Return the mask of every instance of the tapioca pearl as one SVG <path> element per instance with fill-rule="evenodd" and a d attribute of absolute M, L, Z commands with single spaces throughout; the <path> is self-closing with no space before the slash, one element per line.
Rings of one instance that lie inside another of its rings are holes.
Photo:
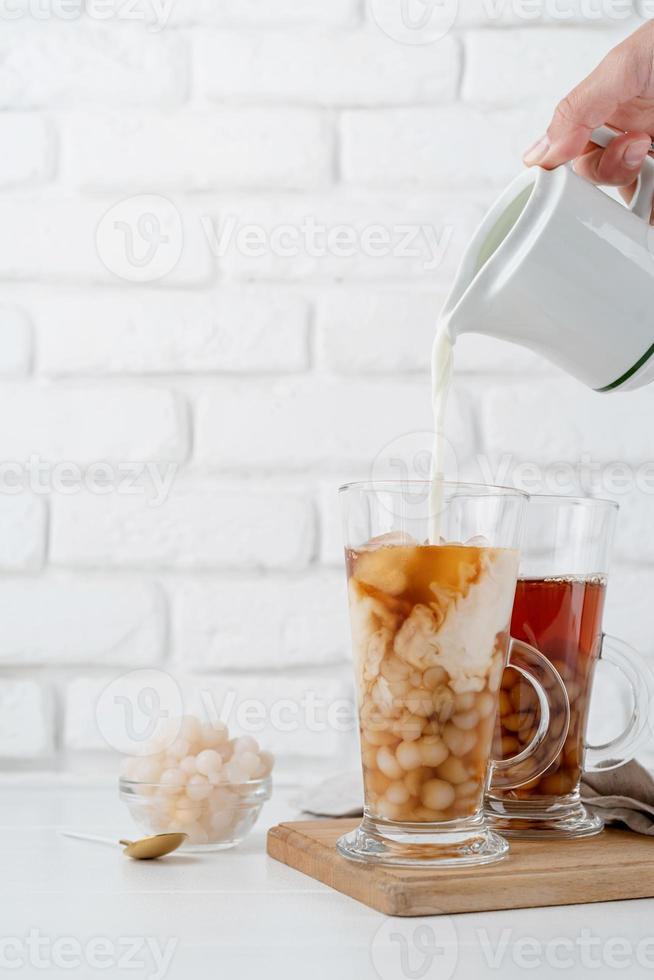
<path fill-rule="evenodd" d="M 364 728 L 366 741 L 373 746 L 380 747 L 392 745 L 396 743 L 398 737 L 394 734 L 392 730 L 380 729 L 376 727 L 374 728 Z"/>
<path fill-rule="evenodd" d="M 161 766 L 155 757 L 150 758 L 145 757 L 136 759 L 135 764 L 132 770 L 133 774 L 132 778 L 136 781 L 146 783 L 158 783 L 161 772 Z"/>
<path fill-rule="evenodd" d="M 219 812 L 214 812 L 210 818 L 210 824 L 212 833 L 218 837 L 227 834 L 232 827 L 234 817 L 234 813 L 231 809 Z"/>
<path fill-rule="evenodd" d="M 390 821 L 398 821 L 402 820 L 406 812 L 406 811 L 403 805 L 395 804 L 382 797 L 377 801 L 375 809 L 379 816 Z"/>
<path fill-rule="evenodd" d="M 188 776 L 195 774 L 197 772 L 196 757 L 191 755 L 188 755 L 181 760 L 178 767 Z"/>
<path fill-rule="evenodd" d="M 164 770 L 160 777 L 160 783 L 164 792 L 168 794 L 176 794 L 181 792 L 185 785 L 186 781 L 186 775 L 178 768 Z"/>
<path fill-rule="evenodd" d="M 485 719 L 495 715 L 497 709 L 498 699 L 489 691 L 484 691 L 476 696 L 476 702 L 475 706 L 480 718 Z"/>
<path fill-rule="evenodd" d="M 247 751 L 238 754 L 236 758 L 241 768 L 246 774 L 246 779 L 251 780 L 255 775 L 259 767 L 259 757 L 258 753 Z"/>
<path fill-rule="evenodd" d="M 404 700 L 404 704 L 413 715 L 426 718 L 430 716 L 433 712 L 432 693 L 425 689 L 412 689 Z"/>
<path fill-rule="evenodd" d="M 201 743 L 207 748 L 216 748 L 228 740 L 229 736 L 227 725 L 221 721 L 203 723 L 201 727 Z"/>
<path fill-rule="evenodd" d="M 513 713 L 514 710 L 510 695 L 508 692 L 502 689 L 499 693 L 499 712 L 502 718 Z"/>
<path fill-rule="evenodd" d="M 533 741 L 537 734 L 538 730 L 535 726 L 530 728 L 523 729 L 518 732 L 518 738 L 523 746 L 529 745 Z"/>
<path fill-rule="evenodd" d="M 196 845 L 207 844 L 209 841 L 209 834 L 199 821 L 187 827 L 188 843 Z"/>
<path fill-rule="evenodd" d="M 441 724 L 447 723 L 455 712 L 455 696 L 451 690 L 447 687 L 441 687 L 433 691 L 432 696 L 433 711 L 435 716 Z"/>
<path fill-rule="evenodd" d="M 530 712 L 517 712 L 508 715 L 501 720 L 504 727 L 508 732 L 515 733 L 533 726 L 534 722 L 534 714 Z"/>
<path fill-rule="evenodd" d="M 514 712 L 533 710 L 539 705 L 538 697 L 533 686 L 525 680 L 521 680 L 521 682 L 515 685 L 510 692 L 510 698 L 512 706 Z"/>
<path fill-rule="evenodd" d="M 443 730 L 443 739 L 447 747 L 452 754 L 458 757 L 464 756 L 473 749 L 476 743 L 477 737 L 475 731 L 465 731 L 458 728 L 452 723 L 448 723 Z"/>
<path fill-rule="evenodd" d="M 367 791 L 378 796 L 383 796 L 389 786 L 394 780 L 390 779 L 378 770 L 372 770 L 364 773 L 364 783 Z"/>
<path fill-rule="evenodd" d="M 496 654 L 493 658 L 491 668 L 488 675 L 487 684 L 488 688 L 492 693 L 496 693 L 500 688 L 503 675 L 505 671 L 505 656 L 502 654 L 498 655 Z"/>
<path fill-rule="evenodd" d="M 402 768 L 407 771 L 416 769 L 422 765 L 422 753 L 420 747 L 421 741 L 403 741 L 397 746 L 396 753 L 397 760 Z"/>
<path fill-rule="evenodd" d="M 424 823 L 440 823 L 447 820 L 448 816 L 445 812 L 428 808 L 424 806 L 420 805 L 413 808 L 409 819 L 411 822 Z"/>
<path fill-rule="evenodd" d="M 225 764 L 222 771 L 228 782 L 237 785 L 249 781 L 248 773 L 250 769 L 242 764 L 241 760 L 238 756 L 234 756 L 229 762 Z"/>
<path fill-rule="evenodd" d="M 506 691 L 510 691 L 521 680 L 521 676 L 518 671 L 508 666 L 502 673 L 501 682 L 501 688 Z"/>
<path fill-rule="evenodd" d="M 211 785 L 204 775 L 197 774 L 190 776 L 186 785 L 185 791 L 188 798 L 193 801 L 201 801 L 206 799 L 210 794 L 212 789 Z"/>
<path fill-rule="evenodd" d="M 405 775 L 404 782 L 411 797 L 419 798 L 422 786 L 428 779 L 432 778 L 434 773 L 432 769 L 428 767 L 421 766 L 419 769 L 412 770 Z"/>
<path fill-rule="evenodd" d="M 573 704 L 579 697 L 582 689 L 580 684 L 574 680 L 565 680 L 565 686 L 570 704 Z"/>
<path fill-rule="evenodd" d="M 466 692 L 457 694 L 456 693 L 454 701 L 455 709 L 457 713 L 466 712 L 474 708 L 476 699 L 474 692 Z"/>
<path fill-rule="evenodd" d="M 376 757 L 378 748 L 370 744 L 364 736 L 361 741 L 361 757 L 363 768 L 376 768 Z"/>
<path fill-rule="evenodd" d="M 174 814 L 172 822 L 174 826 L 179 826 L 185 830 L 190 825 L 196 822 L 199 810 L 197 804 L 191 803 L 187 800 L 185 805 L 179 805 Z"/>
<path fill-rule="evenodd" d="M 476 780 L 467 780 L 467 781 L 456 785 L 455 790 L 457 799 L 477 796 L 482 792 L 482 784 Z"/>
<path fill-rule="evenodd" d="M 433 810 L 447 810 L 455 800 L 455 790 L 451 784 L 441 779 L 430 779 L 422 786 L 421 795 L 421 801 L 424 806 Z"/>
<path fill-rule="evenodd" d="M 263 778 L 267 776 L 271 773 L 274 766 L 275 758 L 271 752 L 262 749 L 259 753 L 259 764 L 254 778 Z"/>
<path fill-rule="evenodd" d="M 521 746 L 519 741 L 514 735 L 503 735 L 501 739 L 501 757 L 504 758 L 510 757 L 521 751 Z"/>
<path fill-rule="evenodd" d="M 392 750 L 388 747 L 383 746 L 379 749 L 377 755 L 377 769 L 391 780 L 399 780 L 403 775 L 404 771 L 401 766 Z"/>
<path fill-rule="evenodd" d="M 432 692 L 437 688 L 447 684 L 448 676 L 445 670 L 441 666 L 437 666 L 428 669 L 423 676 L 423 686 Z"/>
<path fill-rule="evenodd" d="M 411 672 L 409 677 L 409 681 L 412 687 L 416 688 L 420 688 L 423 682 L 422 675 L 419 671 L 415 670 Z"/>
<path fill-rule="evenodd" d="M 419 740 L 418 744 L 420 751 L 421 761 L 423 765 L 431 767 L 438 767 L 448 758 L 449 752 L 447 747 L 441 738 L 437 736 L 425 736 Z"/>
<path fill-rule="evenodd" d="M 259 753 L 259 746 L 256 740 L 251 736 L 241 736 L 233 740 L 233 745 L 234 753 L 238 755 L 240 753 L 246 752 Z"/>
<path fill-rule="evenodd" d="M 191 715 L 187 715 L 182 718 L 180 729 L 180 737 L 184 739 L 193 745 L 197 745 L 202 743 L 202 725 L 197 717 Z"/>
<path fill-rule="evenodd" d="M 224 768 L 219 770 L 212 770 L 207 774 L 207 778 L 210 784 L 214 787 L 226 782 L 226 777 L 224 773 Z"/>
<path fill-rule="evenodd" d="M 472 710 L 456 714 L 452 718 L 452 723 L 458 728 L 464 731 L 470 731 L 476 728 L 479 724 L 480 719 L 476 710 Z"/>
<path fill-rule="evenodd" d="M 385 793 L 385 798 L 391 803 L 401 805 L 405 804 L 410 800 L 410 795 L 403 781 L 395 781 L 390 784 Z"/>
<path fill-rule="evenodd" d="M 205 749 L 197 755 L 195 760 L 197 772 L 206 776 L 213 770 L 219 771 L 223 765 L 223 761 L 221 755 L 213 749 Z"/>
<path fill-rule="evenodd" d="M 411 669 L 408 665 L 396 657 L 387 657 L 382 661 L 381 668 L 381 674 L 390 682 L 406 680 L 410 677 Z"/>
<path fill-rule="evenodd" d="M 191 753 L 192 746 L 190 741 L 180 736 L 169 747 L 167 751 L 168 755 L 180 761 Z"/>
<path fill-rule="evenodd" d="M 417 740 L 421 736 L 425 723 L 425 719 L 416 715 L 406 713 L 400 718 L 391 723 L 391 732 L 397 737 L 406 741 L 412 741 Z"/>
<path fill-rule="evenodd" d="M 452 756 L 437 767 L 437 776 L 454 785 L 459 785 L 469 781 L 470 777 L 469 771 L 462 761 L 458 758 Z"/>

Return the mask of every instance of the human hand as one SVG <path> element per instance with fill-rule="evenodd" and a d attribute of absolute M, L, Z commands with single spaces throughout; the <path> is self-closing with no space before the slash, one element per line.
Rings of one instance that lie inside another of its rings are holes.
<path fill-rule="evenodd" d="M 573 159 L 576 173 L 596 183 L 619 187 L 624 198 L 629 201 L 633 195 L 645 157 L 651 151 L 654 132 L 654 22 L 648 22 L 609 53 L 593 72 L 564 98 L 557 108 L 546 135 L 525 153 L 524 161 L 527 166 L 539 165 L 549 170 Z M 588 139 L 593 130 L 605 123 L 623 132 L 605 149 L 599 148 Z"/>

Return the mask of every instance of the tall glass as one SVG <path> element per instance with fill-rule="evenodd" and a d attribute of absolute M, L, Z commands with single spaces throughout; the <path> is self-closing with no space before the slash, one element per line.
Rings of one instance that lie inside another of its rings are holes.
<path fill-rule="evenodd" d="M 340 488 L 344 519 L 349 600 L 358 702 L 365 797 L 362 825 L 337 843 L 340 853 L 353 860 L 418 866 L 490 863 L 506 854 L 508 843 L 487 828 L 483 810 L 484 793 L 494 771 L 507 787 L 537 778 L 560 751 L 566 732 L 548 739 L 549 716 L 566 718 L 567 698 L 560 677 L 541 655 L 527 644 L 510 640 L 509 627 L 528 497 L 518 491 L 469 485 L 398 482 L 355 484 Z M 529 685 L 539 706 L 539 720 L 521 754 L 509 763 L 491 760 L 491 746 L 502 676 L 508 662 Z"/>
<path fill-rule="evenodd" d="M 509 836 L 532 838 L 574 838 L 594 835 L 603 829 L 600 817 L 589 813 L 580 801 L 581 772 L 616 768 L 633 757 L 647 732 L 651 682 L 649 669 L 636 652 L 621 641 L 603 634 L 602 627 L 609 560 L 618 507 L 609 501 L 534 495 L 529 501 L 527 528 L 511 624 L 512 634 L 537 646 L 563 678 L 570 702 L 570 726 L 561 751 L 543 774 L 518 788 L 503 787 L 498 781 L 491 784 L 486 804 L 490 825 Z M 608 663 L 619 670 L 631 691 L 632 709 L 626 729 L 617 739 L 597 747 L 587 743 L 587 728 L 594 675 L 598 663 Z M 515 671 L 507 669 L 502 680 L 496 750 L 507 761 L 520 749 L 538 720 L 539 708 L 531 689 Z M 564 716 L 551 716 L 551 736 L 556 737 L 565 725 Z"/>

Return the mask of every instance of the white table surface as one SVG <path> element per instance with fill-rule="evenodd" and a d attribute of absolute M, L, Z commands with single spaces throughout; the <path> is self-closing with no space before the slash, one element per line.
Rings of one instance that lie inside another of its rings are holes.
<path fill-rule="evenodd" d="M 139 863 L 124 858 L 119 849 L 62 838 L 57 828 L 73 828 L 117 838 L 135 829 L 111 787 L 65 785 L 35 781 L 0 784 L 0 977 L 100 977 L 243 980 L 273 978 L 312 980 L 475 980 L 479 977 L 557 977 L 630 978 L 651 977 L 654 972 L 654 900 L 462 915 L 449 918 L 390 919 L 269 858 L 264 852 L 267 826 L 298 816 L 292 805 L 293 788 L 279 786 L 250 837 L 236 850 L 204 855 L 174 855 L 158 863 Z M 152 950 L 171 954 L 168 963 L 156 959 Z"/>

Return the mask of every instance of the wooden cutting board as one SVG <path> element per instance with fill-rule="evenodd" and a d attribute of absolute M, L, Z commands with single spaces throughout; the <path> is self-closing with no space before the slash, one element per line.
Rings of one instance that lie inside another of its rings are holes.
<path fill-rule="evenodd" d="M 270 856 L 387 915 L 413 916 L 588 903 L 654 897 L 654 840 L 625 831 L 607 830 L 595 837 L 571 841 L 512 841 L 509 855 L 498 863 L 477 868 L 433 870 L 368 866 L 347 860 L 339 855 L 335 846 L 338 837 L 354 828 L 360 821 L 337 819 L 283 823 L 269 830 L 266 847 Z"/>

